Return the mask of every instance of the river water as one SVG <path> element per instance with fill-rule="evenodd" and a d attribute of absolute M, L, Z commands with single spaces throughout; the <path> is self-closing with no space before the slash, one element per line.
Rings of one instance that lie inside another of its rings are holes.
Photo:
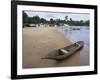
<path fill-rule="evenodd" d="M 72 26 L 71 28 L 69 27 L 70 28 L 63 26 L 62 26 L 58 28 L 61 32 L 63 32 L 66 37 L 70 39 L 70 41 L 75 42 L 80 41 L 84 41 L 85 46 L 89 47 L 90 46 L 90 42 L 88 41 L 90 41 L 89 34 L 90 36 L 90 31 L 88 26 Z M 74 30 L 73 31 L 73 29 L 74 29 Z M 78 30 L 77 31 L 77 29 L 78 29 Z"/>
<path fill-rule="evenodd" d="M 67 38 L 72 42 L 74 43 L 75 42 L 80 41 L 84 41 L 84 47 L 80 52 L 80 65 L 84 66 L 85 65 L 89 65 L 89 54 L 90 40 L 90 28 L 87 26 L 68 26 L 70 27 L 60 26 L 62 27 L 58 27 L 58 31 L 59 29 L 66 37 Z"/>

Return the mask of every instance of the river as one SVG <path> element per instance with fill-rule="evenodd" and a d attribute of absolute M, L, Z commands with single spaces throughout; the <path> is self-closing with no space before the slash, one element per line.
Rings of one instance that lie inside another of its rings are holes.
<path fill-rule="evenodd" d="M 88 41 L 90 41 L 89 37 L 90 33 L 89 28 L 88 26 L 73 26 L 70 28 L 62 26 L 58 28 L 61 32 L 63 32 L 66 37 L 69 37 L 70 41 L 75 42 L 80 41 L 84 41 L 85 46 L 89 47 L 90 46 L 90 42 Z M 77 29 L 78 29 L 78 30 L 77 31 Z"/>
<path fill-rule="evenodd" d="M 80 52 L 80 64 L 83 65 L 89 65 L 89 54 L 90 40 L 90 28 L 87 26 L 71 26 L 67 27 L 65 26 L 61 26 L 57 28 L 59 29 L 57 30 L 59 30 L 68 38 L 69 38 L 70 41 L 74 43 L 75 42 L 80 41 L 84 41 L 84 47 Z"/>

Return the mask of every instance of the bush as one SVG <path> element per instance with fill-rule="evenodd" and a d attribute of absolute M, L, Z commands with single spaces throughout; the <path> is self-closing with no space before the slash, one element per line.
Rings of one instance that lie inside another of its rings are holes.
<path fill-rule="evenodd" d="M 26 23 L 24 24 L 23 25 L 23 29 L 25 27 L 29 27 L 29 25 L 30 24 Z"/>

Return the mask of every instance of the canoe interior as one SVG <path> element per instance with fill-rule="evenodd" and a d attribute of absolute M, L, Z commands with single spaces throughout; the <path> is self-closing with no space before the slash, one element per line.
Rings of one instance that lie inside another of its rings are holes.
<path fill-rule="evenodd" d="M 80 42 L 77 42 L 73 44 L 63 48 L 61 48 L 65 50 L 69 53 L 67 54 L 64 53 L 60 50 L 62 49 L 56 50 L 48 54 L 48 58 L 51 58 L 62 59 L 74 53 L 83 47 L 83 43 L 84 45 L 83 41 L 78 41 Z"/>

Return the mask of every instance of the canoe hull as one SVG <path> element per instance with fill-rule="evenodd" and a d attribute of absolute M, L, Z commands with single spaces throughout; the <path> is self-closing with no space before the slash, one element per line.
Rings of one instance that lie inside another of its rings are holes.
<path fill-rule="evenodd" d="M 84 42 L 83 41 L 79 41 L 75 43 L 63 48 L 50 52 L 47 56 L 47 57 L 44 58 L 46 59 L 50 59 L 60 61 L 58 60 L 63 60 L 70 56 L 74 54 L 78 51 L 83 48 Z"/>

